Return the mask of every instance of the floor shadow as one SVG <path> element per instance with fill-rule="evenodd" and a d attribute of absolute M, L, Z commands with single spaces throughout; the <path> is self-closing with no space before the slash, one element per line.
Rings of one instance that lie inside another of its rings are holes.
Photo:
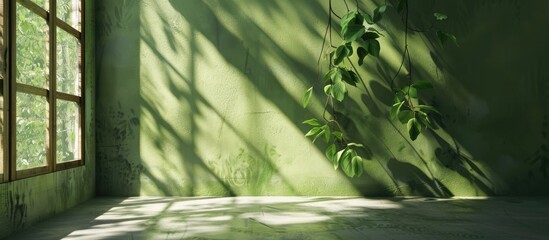
<path fill-rule="evenodd" d="M 64 239 L 71 234 L 71 233 L 80 229 L 92 228 L 94 225 L 94 220 L 103 215 L 117 206 L 122 203 L 124 199 L 120 198 L 109 198 L 95 197 L 77 206 L 62 213 L 63 217 L 56 216 L 46 219 L 31 226 L 23 231 L 17 232 L 12 235 L 7 237 L 7 239 Z M 42 227 L 45 223 L 48 227 Z"/>
<path fill-rule="evenodd" d="M 81 206 L 31 228 L 26 232 L 17 234 L 7 239 L 85 239 L 89 238 L 98 239 L 288 239 L 384 239 L 401 238 L 404 234 L 407 239 L 500 239 L 507 240 L 520 238 L 543 239 L 548 233 L 546 226 L 549 222 L 549 201 L 543 198 L 461 199 L 435 198 L 400 198 L 379 199 L 336 197 L 244 197 L 222 198 L 141 198 L 120 199 L 94 199 Z"/>

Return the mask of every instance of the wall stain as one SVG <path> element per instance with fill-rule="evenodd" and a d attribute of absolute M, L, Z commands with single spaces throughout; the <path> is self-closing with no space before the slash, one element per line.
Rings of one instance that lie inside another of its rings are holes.
<path fill-rule="evenodd" d="M 113 8 L 109 9 L 113 11 L 106 10 L 104 6 L 97 7 L 97 19 L 102 20 L 97 22 L 97 28 L 101 31 L 96 31 L 99 39 L 102 35 L 109 36 L 114 30 L 127 28 L 134 19 L 136 17 L 135 13 L 135 9 L 139 6 L 138 0 L 122 0 L 116 2 L 117 4 Z"/>
<path fill-rule="evenodd" d="M 60 188 L 58 188 L 58 191 L 61 198 L 60 200 L 63 202 L 63 206 L 69 206 L 71 195 L 71 189 L 75 186 L 75 182 L 73 174 L 73 171 L 68 170 L 70 171 L 65 171 L 60 179 L 61 179 Z"/>
<path fill-rule="evenodd" d="M 254 155 L 244 148 L 240 148 L 236 155 L 232 155 L 224 158 L 222 157 L 215 161 L 211 160 L 207 163 L 214 173 L 226 181 L 228 185 L 239 187 L 245 187 L 250 191 L 256 193 L 261 193 L 263 188 L 265 188 L 270 182 L 276 169 L 272 167 L 280 155 L 277 151 L 275 146 L 266 143 L 261 156 Z"/>
<path fill-rule="evenodd" d="M 124 186 L 119 186 L 118 193 L 123 192 L 122 194 L 126 195 L 135 188 L 134 184 L 138 183 L 139 177 L 144 168 L 138 160 L 130 158 L 130 144 L 137 139 L 139 124 L 139 119 L 135 110 L 130 108 L 123 107 L 119 102 L 114 109 L 111 105 L 105 116 L 100 116 L 96 124 L 97 132 L 97 144 L 96 142 L 98 164 L 97 168 L 98 180 L 98 193 L 113 192 L 114 183 L 120 183 Z"/>
<path fill-rule="evenodd" d="M 28 205 L 25 201 L 31 198 L 30 193 L 28 197 L 24 194 L 14 193 L 11 191 L 9 191 L 9 213 L 10 221 L 12 225 L 12 228 L 16 230 L 24 228 L 26 222 L 27 216 Z"/>

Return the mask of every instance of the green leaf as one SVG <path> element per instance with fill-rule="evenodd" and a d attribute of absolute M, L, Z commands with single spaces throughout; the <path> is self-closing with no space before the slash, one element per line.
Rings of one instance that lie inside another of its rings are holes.
<path fill-rule="evenodd" d="M 426 111 L 430 112 L 434 112 L 435 113 L 440 114 L 440 113 L 437 109 L 432 106 L 426 105 L 416 105 L 414 108 L 414 109 L 419 110 L 426 112 Z"/>
<path fill-rule="evenodd" d="M 336 139 L 337 138 L 338 140 L 342 140 L 343 138 L 343 133 L 339 131 L 333 131 L 332 133 Z"/>
<path fill-rule="evenodd" d="M 342 70 L 344 69 L 339 68 L 338 67 L 332 77 L 332 82 L 341 81 L 342 79 L 342 73 L 343 75 Z"/>
<path fill-rule="evenodd" d="M 332 95 L 336 100 L 340 102 L 344 99 L 347 92 L 347 90 L 345 84 L 342 80 L 341 78 L 339 79 L 335 79 L 333 84 L 332 91 Z"/>
<path fill-rule="evenodd" d="M 363 25 L 364 21 L 364 17 L 360 14 L 357 12 L 349 12 L 349 13 L 345 15 L 342 19 L 340 26 L 341 26 L 341 34 L 346 42 L 350 42 L 354 41 L 362 36 L 365 32 L 366 31 L 364 26 Z"/>
<path fill-rule="evenodd" d="M 439 21 L 446 20 L 448 18 L 447 15 L 440 13 L 435 12 L 434 15 L 434 17 L 437 18 L 435 19 Z"/>
<path fill-rule="evenodd" d="M 418 98 L 417 89 L 415 87 L 411 86 L 407 86 L 402 89 L 402 90 L 405 95 L 409 95 L 412 98 L 416 98 L 416 99 Z"/>
<path fill-rule="evenodd" d="M 313 143 L 320 137 L 324 135 L 325 129 L 324 127 L 319 128 L 321 129 L 317 134 L 312 141 Z"/>
<path fill-rule="evenodd" d="M 341 33 L 345 41 L 350 42 L 354 41 L 362 36 L 366 31 L 365 27 L 362 25 L 355 24 L 351 24 L 346 28 L 342 29 L 342 31 Z"/>
<path fill-rule="evenodd" d="M 421 124 L 427 126 L 428 128 L 435 129 L 437 128 L 435 124 L 431 121 L 428 115 L 422 112 L 418 112 L 420 113 L 416 115 L 420 116 L 418 118 Z"/>
<path fill-rule="evenodd" d="M 347 148 L 343 149 L 339 151 L 336 153 L 336 157 L 338 161 L 340 160 L 343 154 L 347 149 L 345 149 Z"/>
<path fill-rule="evenodd" d="M 323 129 L 320 127 L 313 127 L 310 131 L 306 133 L 305 137 L 313 136 L 314 135 L 321 131 Z"/>
<path fill-rule="evenodd" d="M 386 5 L 381 5 L 383 6 L 380 6 L 374 10 L 374 14 L 373 19 L 374 22 L 377 22 L 382 19 L 382 17 L 385 12 L 387 7 Z"/>
<path fill-rule="evenodd" d="M 335 74 L 339 71 L 339 68 L 335 67 L 333 68 L 332 68 L 324 75 L 323 80 L 325 83 L 333 79 Z"/>
<path fill-rule="evenodd" d="M 367 32 L 363 34 L 361 38 L 365 41 L 373 39 L 376 39 L 380 37 L 376 32 Z"/>
<path fill-rule="evenodd" d="M 351 78 L 352 82 L 356 83 L 354 84 L 353 85 L 353 86 L 357 86 L 355 85 L 358 84 L 360 80 L 360 78 L 357 73 L 353 71 L 349 71 L 349 74 Z"/>
<path fill-rule="evenodd" d="M 331 81 L 332 83 L 337 81 L 341 81 L 342 79 L 342 69 L 338 67 L 335 67 L 331 69 L 330 70 L 324 77 L 324 80 L 326 83 Z"/>
<path fill-rule="evenodd" d="M 302 122 L 303 124 L 307 124 L 314 127 L 316 126 L 320 126 L 321 125 L 319 121 L 315 118 L 311 118 L 313 119 L 309 119 Z"/>
<path fill-rule="evenodd" d="M 324 92 L 327 94 L 325 95 L 332 96 L 332 86 L 330 83 L 328 86 L 327 84 L 324 88 Z"/>
<path fill-rule="evenodd" d="M 380 44 L 377 40 L 373 39 L 372 39 L 365 42 L 367 46 L 369 54 L 370 54 L 376 57 L 379 57 L 380 49 Z"/>
<path fill-rule="evenodd" d="M 401 102 L 394 103 L 391 109 L 390 114 L 391 119 L 396 120 L 398 116 L 401 108 L 403 105 L 405 101 L 402 100 Z"/>
<path fill-rule="evenodd" d="M 416 81 L 411 85 L 417 89 L 429 89 L 433 87 L 431 83 L 428 81 L 422 80 L 418 80 Z"/>
<path fill-rule="evenodd" d="M 326 150 L 325 153 L 326 157 L 331 161 L 334 167 L 334 169 L 337 169 L 338 165 L 337 157 L 336 152 L 337 151 L 336 146 L 335 144 L 331 144 Z"/>
<path fill-rule="evenodd" d="M 334 165 L 334 168 L 337 169 L 341 160 L 343 156 L 347 151 L 348 149 L 347 150 L 346 148 L 341 150 L 336 153 L 336 157 Z"/>
<path fill-rule="evenodd" d="M 457 41 L 457 38 L 453 34 L 441 31 L 437 31 L 437 36 L 442 46 L 444 46 L 447 41 L 449 40 L 453 42 L 456 46 L 460 46 L 459 45 Z"/>
<path fill-rule="evenodd" d="M 313 87 L 310 87 L 306 92 L 303 97 L 302 100 L 303 109 L 304 107 L 305 109 L 308 105 L 310 101 L 313 91 Z"/>
<path fill-rule="evenodd" d="M 351 11 L 344 15 L 341 20 L 340 26 L 343 28 L 347 27 L 349 24 L 350 23 L 355 20 L 356 16 L 357 16 L 357 12 L 355 11 Z"/>
<path fill-rule="evenodd" d="M 401 123 L 405 124 L 411 119 L 414 117 L 414 113 L 412 111 L 408 110 L 404 110 L 398 113 L 398 118 Z"/>
<path fill-rule="evenodd" d="M 333 59 L 334 65 L 338 65 L 346 58 L 351 56 L 353 52 L 353 51 L 351 43 L 347 43 L 338 47 L 335 52 L 334 55 Z"/>
<path fill-rule="evenodd" d="M 342 70 L 343 74 L 342 73 L 343 79 L 342 77 L 343 81 L 344 81 L 349 84 L 356 87 L 357 83 L 359 82 L 359 78 L 357 74 L 353 71 L 347 70 Z"/>
<path fill-rule="evenodd" d="M 399 103 L 405 100 L 405 94 L 400 90 L 395 92 L 395 96 L 393 100 L 393 103 Z"/>
<path fill-rule="evenodd" d="M 331 130 L 329 126 L 328 125 L 324 125 L 323 136 L 326 143 L 328 143 L 330 139 L 331 135 Z"/>
<path fill-rule="evenodd" d="M 353 156 L 351 160 L 352 169 L 354 174 L 354 176 L 360 176 L 362 175 L 364 170 L 363 167 L 363 159 L 359 156 Z"/>
<path fill-rule="evenodd" d="M 353 171 L 352 158 L 352 150 L 347 149 L 342 155 L 340 161 L 344 173 L 350 177 L 354 177 L 355 176 L 355 172 Z"/>
<path fill-rule="evenodd" d="M 331 160 L 337 157 L 336 154 L 336 145 L 334 144 L 330 144 L 332 145 L 328 146 L 325 152 L 326 157 Z"/>
<path fill-rule="evenodd" d="M 375 24 L 375 21 L 374 23 L 372 16 L 367 13 L 362 13 L 363 19 L 369 24 Z"/>
<path fill-rule="evenodd" d="M 358 62 L 359 66 L 363 65 L 364 62 L 364 58 L 369 54 L 367 49 L 366 51 L 366 49 L 362 47 L 358 47 L 357 52 L 358 58 Z"/>
<path fill-rule="evenodd" d="M 346 56 L 346 49 L 345 45 L 340 45 L 342 46 L 337 47 L 334 53 L 333 58 L 333 64 L 336 65 L 340 64 L 345 58 Z"/>
<path fill-rule="evenodd" d="M 407 126 L 408 132 L 410 137 L 413 141 L 417 139 L 418 136 L 421 132 L 421 126 L 418 122 L 416 118 L 413 118 L 408 121 Z"/>

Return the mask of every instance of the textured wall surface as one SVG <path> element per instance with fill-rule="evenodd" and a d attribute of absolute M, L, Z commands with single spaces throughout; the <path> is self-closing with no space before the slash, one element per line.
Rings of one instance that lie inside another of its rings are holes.
<path fill-rule="evenodd" d="M 412 143 L 406 136 L 405 126 L 387 119 L 392 97 L 388 83 L 400 64 L 403 48 L 403 23 L 391 9 L 381 25 L 384 33 L 380 61 L 368 60 L 364 68 L 365 86 L 351 91 L 352 102 L 347 103 L 345 127 L 368 151 L 364 176 L 351 179 L 334 170 L 324 156 L 322 143 L 313 144 L 303 136 L 308 129 L 300 123 L 313 116 L 321 117 L 323 104 L 321 88 L 317 87 L 311 108 L 304 110 L 300 107 L 300 98 L 307 87 L 318 81 L 316 60 L 320 51 L 327 17 L 327 0 L 279 1 L 225 0 L 97 0 L 97 151 L 98 163 L 97 190 L 100 195 L 173 195 L 186 196 L 209 195 L 423 195 L 428 196 L 547 195 L 549 179 L 548 128 L 549 81 L 547 31 L 541 31 L 548 19 L 543 12 L 549 5 L 546 1 L 523 2 L 490 0 L 446 3 L 433 0 L 411 5 L 410 20 L 414 28 L 427 28 L 433 20 L 432 12 L 445 12 L 450 19 L 441 26 L 458 37 L 461 46 L 440 47 L 431 33 L 411 33 L 410 50 L 413 58 L 415 78 L 430 80 L 436 88 L 425 97 L 442 112 L 441 128 L 428 132 Z M 378 1 L 362 1 L 364 10 L 372 11 Z M 344 13 L 343 1 L 337 1 L 336 12 Z"/>
<path fill-rule="evenodd" d="M 95 87 L 94 30 L 94 2 L 89 0 L 86 3 L 86 44 L 86 57 L 85 62 L 86 76 L 85 129 L 86 135 L 85 146 L 86 150 L 85 155 L 86 162 L 84 166 L 6 183 L 0 184 L 0 238 L 25 228 L 38 221 L 47 221 L 47 218 L 79 204 L 89 199 L 95 195 L 95 175 L 96 170 L 95 153 L 95 105 L 94 101 Z"/>

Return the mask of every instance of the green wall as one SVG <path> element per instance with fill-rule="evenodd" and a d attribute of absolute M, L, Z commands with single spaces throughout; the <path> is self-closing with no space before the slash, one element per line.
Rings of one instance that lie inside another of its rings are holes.
<path fill-rule="evenodd" d="M 86 71 L 85 86 L 85 151 L 84 157 L 86 161 L 84 166 L 6 183 L 0 184 L 0 238 L 27 227 L 38 221 L 46 221 L 51 216 L 82 203 L 95 195 L 95 177 L 96 173 L 95 148 L 95 105 L 94 101 L 95 89 L 95 61 L 94 54 L 95 50 L 94 39 L 94 1 L 87 0 L 85 7 L 86 11 L 85 48 L 85 57 L 84 66 Z"/>
<path fill-rule="evenodd" d="M 364 176 L 352 179 L 333 169 L 323 154 L 322 143 L 313 144 L 302 135 L 308 130 L 301 121 L 322 114 L 322 93 L 319 86 L 309 110 L 300 108 L 300 98 L 307 87 L 318 81 L 316 60 L 320 51 L 327 17 L 327 0 L 275 1 L 241 0 L 97 0 L 97 190 L 99 195 L 174 195 L 178 196 L 275 195 L 355 195 L 378 196 L 409 195 L 440 196 L 529 195 L 547 195 L 549 159 L 547 134 L 549 126 L 549 76 L 546 41 L 549 34 L 543 30 L 548 17 L 543 12 L 549 5 L 547 1 L 460 1 L 446 2 L 431 0 L 411 5 L 411 24 L 417 28 L 429 26 L 434 12 L 445 12 L 450 18 L 442 27 L 458 37 L 460 45 L 441 48 L 431 34 L 413 33 L 410 37 L 415 77 L 432 81 L 435 89 L 425 97 L 443 113 L 440 129 L 428 132 L 412 143 L 406 136 L 404 125 L 387 120 L 392 97 L 388 83 L 398 67 L 403 49 L 403 24 L 392 9 L 382 23 L 384 31 L 380 61 L 368 60 L 364 66 L 365 87 L 351 91 L 352 100 L 347 105 L 345 127 L 357 140 L 368 147 Z M 364 10 L 372 11 L 380 1 L 362 1 Z M 340 0 L 335 12 L 343 13 L 345 7 Z"/>

